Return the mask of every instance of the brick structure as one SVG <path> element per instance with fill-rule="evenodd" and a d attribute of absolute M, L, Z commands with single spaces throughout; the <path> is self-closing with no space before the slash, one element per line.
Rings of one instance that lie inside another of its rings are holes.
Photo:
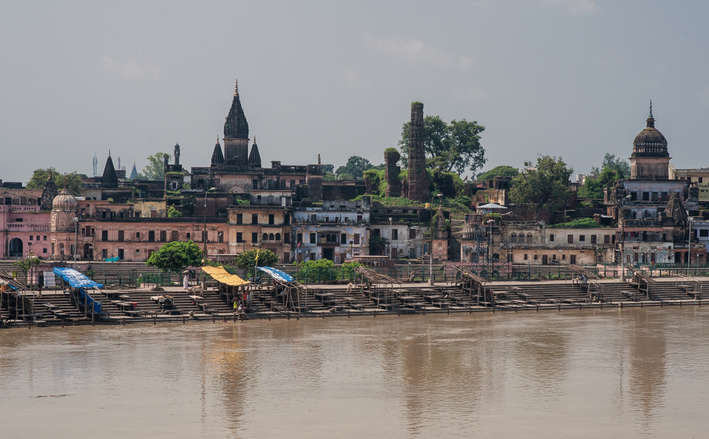
<path fill-rule="evenodd" d="M 411 108 L 411 119 L 408 149 L 408 198 L 414 200 L 423 202 L 430 201 L 430 191 L 428 175 L 426 171 L 425 151 L 423 141 L 424 128 L 423 113 L 423 104 L 419 102 L 413 102 Z"/>
<path fill-rule="evenodd" d="M 386 197 L 401 197 L 401 182 L 399 178 L 400 167 L 397 165 L 400 155 L 394 148 L 389 148 L 384 151 L 385 167 L 385 176 L 387 184 L 386 193 Z"/>

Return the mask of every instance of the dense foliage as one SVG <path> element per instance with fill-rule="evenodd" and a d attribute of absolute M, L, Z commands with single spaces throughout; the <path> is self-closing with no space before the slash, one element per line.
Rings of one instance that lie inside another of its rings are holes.
<path fill-rule="evenodd" d="M 360 264 L 356 262 L 344 263 L 338 267 L 330 259 L 318 259 L 304 262 L 298 266 L 297 277 L 300 282 L 311 283 L 328 282 L 340 280 L 341 281 L 351 281 L 355 279 L 355 275 L 356 269 Z"/>
<path fill-rule="evenodd" d="M 75 172 L 61 174 L 53 168 L 49 168 L 45 169 L 36 169 L 26 186 L 29 189 L 43 189 L 51 174 L 57 188 L 65 188 L 74 195 L 79 195 L 81 190 L 82 184 L 81 175 Z"/>
<path fill-rule="evenodd" d="M 424 121 L 424 129 L 423 140 L 427 161 L 427 167 L 439 172 L 455 172 L 459 174 L 463 174 L 468 171 L 473 173 L 484 165 L 486 161 L 484 148 L 480 142 L 482 133 L 485 128 L 476 121 L 456 120 L 447 123 L 437 116 L 425 116 Z M 399 144 L 401 148 L 404 162 L 407 163 L 410 122 L 405 122 L 402 127 L 401 138 Z"/>
<path fill-rule="evenodd" d="M 548 227 L 555 228 L 595 228 L 600 226 L 593 218 L 578 218 L 573 220 L 561 223 L 558 223 Z"/>
<path fill-rule="evenodd" d="M 492 179 L 498 176 L 507 177 L 516 177 L 519 173 L 518 169 L 507 165 L 501 165 L 494 168 L 484 172 L 477 175 L 477 181 L 484 181 Z"/>
<path fill-rule="evenodd" d="M 174 241 L 164 245 L 150 256 L 147 261 L 148 265 L 154 266 L 164 271 L 179 272 L 183 270 L 187 267 L 201 265 L 202 261 L 202 252 L 198 245 L 191 241 Z"/>
<path fill-rule="evenodd" d="M 141 173 L 142 177 L 149 180 L 161 180 L 165 177 L 165 172 L 164 161 L 165 157 L 169 158 L 171 156 L 167 153 L 159 152 L 154 154 L 147 157 L 148 163 L 143 169 Z"/>
<path fill-rule="evenodd" d="M 372 163 L 368 159 L 358 156 L 350 156 L 345 165 L 338 167 L 335 173 L 338 180 L 362 179 L 364 171 L 365 171 L 373 167 Z"/>
<path fill-rule="evenodd" d="M 602 199 L 604 189 L 613 187 L 619 180 L 630 177 L 630 168 L 627 161 L 619 158 L 612 154 L 606 152 L 600 171 L 597 167 L 592 168 L 590 175 L 586 179 L 584 183 L 579 189 L 579 196 L 584 198 L 595 199 Z"/>
<path fill-rule="evenodd" d="M 239 268 L 248 269 L 251 274 L 255 266 L 271 266 L 275 264 L 278 259 L 275 253 L 267 249 L 251 249 L 239 254 L 236 259 L 236 264 Z"/>
<path fill-rule="evenodd" d="M 512 202 L 518 205 L 525 205 L 534 207 L 539 215 L 545 214 L 551 221 L 563 216 L 563 210 L 572 194 L 569 189 L 569 179 L 573 171 L 562 159 L 549 156 L 539 156 L 535 167 L 527 170 L 515 177 L 512 181 L 509 197 Z"/>

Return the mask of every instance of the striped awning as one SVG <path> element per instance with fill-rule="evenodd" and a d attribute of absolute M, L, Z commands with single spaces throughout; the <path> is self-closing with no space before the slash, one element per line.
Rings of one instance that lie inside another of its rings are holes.
<path fill-rule="evenodd" d="M 218 282 L 230 286 L 242 286 L 250 283 L 236 275 L 231 274 L 226 271 L 223 266 L 213 267 L 215 266 L 202 266 L 202 270 Z"/>

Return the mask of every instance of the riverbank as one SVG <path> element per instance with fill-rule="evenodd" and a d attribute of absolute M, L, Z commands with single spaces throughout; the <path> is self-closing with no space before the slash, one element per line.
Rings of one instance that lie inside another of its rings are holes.
<path fill-rule="evenodd" d="M 25 292 L 16 299 L 18 305 L 14 307 L 11 298 L 4 296 L 0 317 L 3 327 L 103 325 L 122 325 L 134 323 L 186 323 L 196 321 L 225 321 L 275 319 L 376 317 L 386 315 L 417 315 L 436 314 L 555 311 L 597 309 L 618 309 L 636 307 L 697 306 L 709 304 L 709 293 L 705 299 L 702 292 L 709 291 L 709 278 L 668 278 L 641 285 L 613 280 L 598 280 L 585 284 L 569 281 L 511 282 L 485 282 L 485 294 L 468 290 L 457 284 L 443 283 L 432 285 L 417 283 L 382 285 L 306 285 L 288 302 L 273 288 L 254 288 L 250 290 L 246 312 L 234 312 L 230 297 L 213 288 L 201 293 L 176 287 L 168 287 L 159 292 L 148 289 L 125 289 L 96 291 L 93 297 L 102 303 L 102 312 L 98 315 L 85 313 L 71 295 L 62 291 L 46 292 Z M 169 307 L 164 303 L 169 296 Z"/>

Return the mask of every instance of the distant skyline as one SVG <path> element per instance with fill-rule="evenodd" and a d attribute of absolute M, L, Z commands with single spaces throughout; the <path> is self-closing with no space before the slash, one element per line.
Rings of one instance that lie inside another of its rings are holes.
<path fill-rule="evenodd" d="M 0 18 L 1 71 L 0 92 L 0 180 L 26 182 L 34 169 L 50 167 L 92 175 L 92 158 L 96 153 L 101 174 L 109 149 L 129 173 L 134 162 L 141 171 L 148 155 L 161 151 L 171 153 L 176 142 L 182 146 L 181 162 L 188 167 L 208 165 L 216 136 L 221 137 L 236 78 L 252 136 L 256 135 L 265 167 L 273 160 L 296 164 L 315 163 L 320 152 L 323 162 L 342 166 L 350 155 L 361 155 L 381 164 L 385 147 L 397 146 L 402 123 L 409 119 L 410 102 L 422 101 L 425 113 L 451 119 L 475 120 L 486 127 L 482 140 L 488 161 L 483 170 L 505 163 L 517 167 L 541 154 L 560 156 L 579 174 L 599 165 L 606 152 L 628 159 L 635 135 L 644 127 L 651 98 L 657 127 L 667 137 L 673 167 L 709 166 L 709 154 L 703 137 L 709 114 L 709 29 L 704 25 L 709 9 L 707 2 L 568 0 L 480 0 L 467 2 L 369 1 L 336 3 L 324 1 L 97 2 L 85 1 L 14 3 L 5 7 Z"/>

